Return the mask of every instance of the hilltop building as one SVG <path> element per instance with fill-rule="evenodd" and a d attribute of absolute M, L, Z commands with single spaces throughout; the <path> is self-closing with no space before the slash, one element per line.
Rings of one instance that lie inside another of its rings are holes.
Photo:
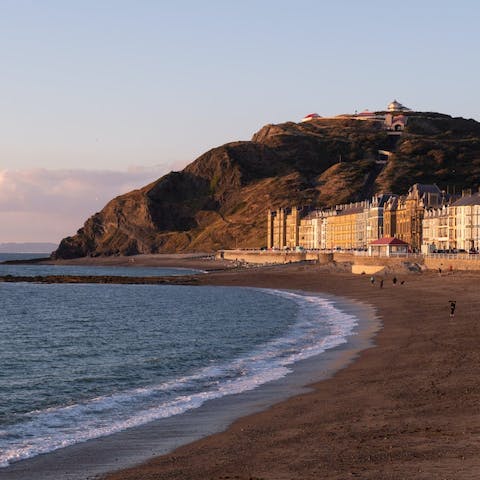
<path fill-rule="evenodd" d="M 321 118 L 321 116 L 317 113 L 310 113 L 312 114 L 308 114 L 300 121 L 303 122 L 307 122 L 316 119 Z"/>
<path fill-rule="evenodd" d="M 403 114 L 397 115 L 391 113 L 387 113 L 384 118 L 384 125 L 387 130 L 391 130 L 399 132 L 404 130 L 407 123 L 408 118 Z"/>
<path fill-rule="evenodd" d="M 400 103 L 395 99 L 394 101 L 390 103 L 387 107 L 387 110 L 390 112 L 407 112 L 412 110 L 405 106 Z"/>
<path fill-rule="evenodd" d="M 388 113 L 371 111 L 367 109 L 364 110 L 359 113 L 351 114 L 340 115 L 333 118 L 342 119 L 351 119 L 363 121 L 373 121 L 382 123 L 385 129 L 395 132 L 399 132 L 403 131 L 407 123 L 408 117 L 401 112 L 410 112 L 411 110 L 395 100 L 389 104 L 386 109 Z M 299 123 L 308 122 L 317 119 L 323 119 L 318 113 L 310 113 L 301 119 Z"/>

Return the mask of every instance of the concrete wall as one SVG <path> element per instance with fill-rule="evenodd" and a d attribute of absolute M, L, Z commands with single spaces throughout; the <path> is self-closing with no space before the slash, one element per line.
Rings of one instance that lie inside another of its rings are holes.
<path fill-rule="evenodd" d="M 425 263 L 422 256 L 397 257 L 393 257 L 357 256 L 352 254 L 344 253 L 339 253 L 335 252 L 334 255 L 334 260 L 338 262 L 349 262 L 355 264 L 368 265 L 372 265 L 395 266 L 404 264 L 406 262 L 422 264 Z"/>
<path fill-rule="evenodd" d="M 356 256 L 352 254 L 335 252 L 335 253 L 266 251 L 250 250 L 227 250 L 217 252 L 216 258 L 221 258 L 222 252 L 224 260 L 239 261 L 254 264 L 281 264 L 293 262 L 308 261 L 315 261 L 321 264 L 325 264 L 334 261 L 341 263 L 352 263 L 355 267 L 356 272 L 359 269 L 368 273 L 373 272 L 376 268 L 380 269 L 386 266 L 399 266 L 406 262 L 419 264 L 424 266 L 429 269 L 436 270 L 440 268 L 445 272 L 450 270 L 450 266 L 453 270 L 480 270 L 480 255 L 474 256 L 470 259 L 454 259 L 417 256 L 399 257 L 380 257 Z"/>
<path fill-rule="evenodd" d="M 306 252 L 285 252 L 259 251 L 225 250 L 223 253 L 223 258 L 227 260 L 245 262 L 255 264 L 280 264 L 293 262 L 306 261 Z M 217 252 L 216 258 L 221 258 L 221 252 Z"/>
<path fill-rule="evenodd" d="M 480 270 L 480 258 L 464 259 L 454 259 L 432 258 L 427 256 L 424 261 L 425 265 L 428 269 L 438 270 L 439 267 L 445 272 L 452 270 L 469 270 L 476 271 Z"/>
<path fill-rule="evenodd" d="M 333 253 L 303 252 L 297 252 L 291 251 L 287 252 L 281 251 L 264 251 L 242 250 L 226 250 L 224 251 L 217 252 L 216 257 L 217 259 L 222 258 L 222 252 L 223 254 L 223 258 L 227 260 L 245 262 L 255 264 L 280 264 L 303 261 L 314 261 L 322 264 L 326 264 L 333 261 Z"/>

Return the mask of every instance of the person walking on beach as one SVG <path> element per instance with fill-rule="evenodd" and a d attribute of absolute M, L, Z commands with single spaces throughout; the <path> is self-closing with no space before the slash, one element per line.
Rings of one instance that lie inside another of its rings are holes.
<path fill-rule="evenodd" d="M 384 281 L 385 280 L 381 279 L 380 284 L 380 288 L 383 288 Z"/>
<path fill-rule="evenodd" d="M 450 305 L 450 318 L 453 318 L 455 313 L 456 305 L 456 301 L 451 300 L 449 301 Z"/>
<path fill-rule="evenodd" d="M 372 276 L 370 278 L 371 285 L 373 286 L 375 282 L 375 278 L 376 277 Z"/>
<path fill-rule="evenodd" d="M 394 276 L 392 280 L 394 286 L 395 284 L 396 286 L 397 280 L 397 278 Z"/>

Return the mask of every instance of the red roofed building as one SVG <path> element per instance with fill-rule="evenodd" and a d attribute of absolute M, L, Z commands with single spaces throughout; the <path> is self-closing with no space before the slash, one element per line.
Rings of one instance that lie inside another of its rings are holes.
<path fill-rule="evenodd" d="M 408 253 L 409 248 L 409 244 L 397 238 L 393 237 L 384 237 L 377 240 L 372 241 L 369 245 L 368 250 L 370 256 L 391 256 L 400 255 Z"/>
<path fill-rule="evenodd" d="M 312 113 L 307 115 L 301 120 L 301 122 L 305 122 L 320 118 L 322 117 L 316 113 Z"/>
<path fill-rule="evenodd" d="M 374 112 L 372 112 L 367 109 L 359 113 L 358 114 L 359 117 L 375 118 L 376 117 L 376 113 Z"/>

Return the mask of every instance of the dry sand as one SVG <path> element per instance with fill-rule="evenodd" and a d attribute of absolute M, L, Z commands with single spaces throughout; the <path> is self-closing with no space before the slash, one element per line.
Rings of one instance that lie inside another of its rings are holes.
<path fill-rule="evenodd" d="M 386 277 L 383 289 L 370 285 L 369 277 L 340 273 L 332 274 L 319 267 L 294 266 L 210 274 L 203 278 L 203 283 L 297 289 L 332 293 L 374 304 L 385 325 L 376 338 L 376 346 L 362 352 L 357 360 L 331 378 L 315 385 L 314 391 L 277 404 L 268 410 L 236 421 L 228 430 L 180 448 L 170 454 L 156 458 L 144 465 L 108 475 L 108 480 L 173 479 L 349 479 L 478 479 L 480 475 L 480 343 L 480 276 L 472 273 L 457 273 L 440 277 L 433 273 L 399 275 L 406 284 L 393 286 L 392 276 Z M 450 320 L 448 300 L 457 299 L 457 312 L 454 320 Z"/>

